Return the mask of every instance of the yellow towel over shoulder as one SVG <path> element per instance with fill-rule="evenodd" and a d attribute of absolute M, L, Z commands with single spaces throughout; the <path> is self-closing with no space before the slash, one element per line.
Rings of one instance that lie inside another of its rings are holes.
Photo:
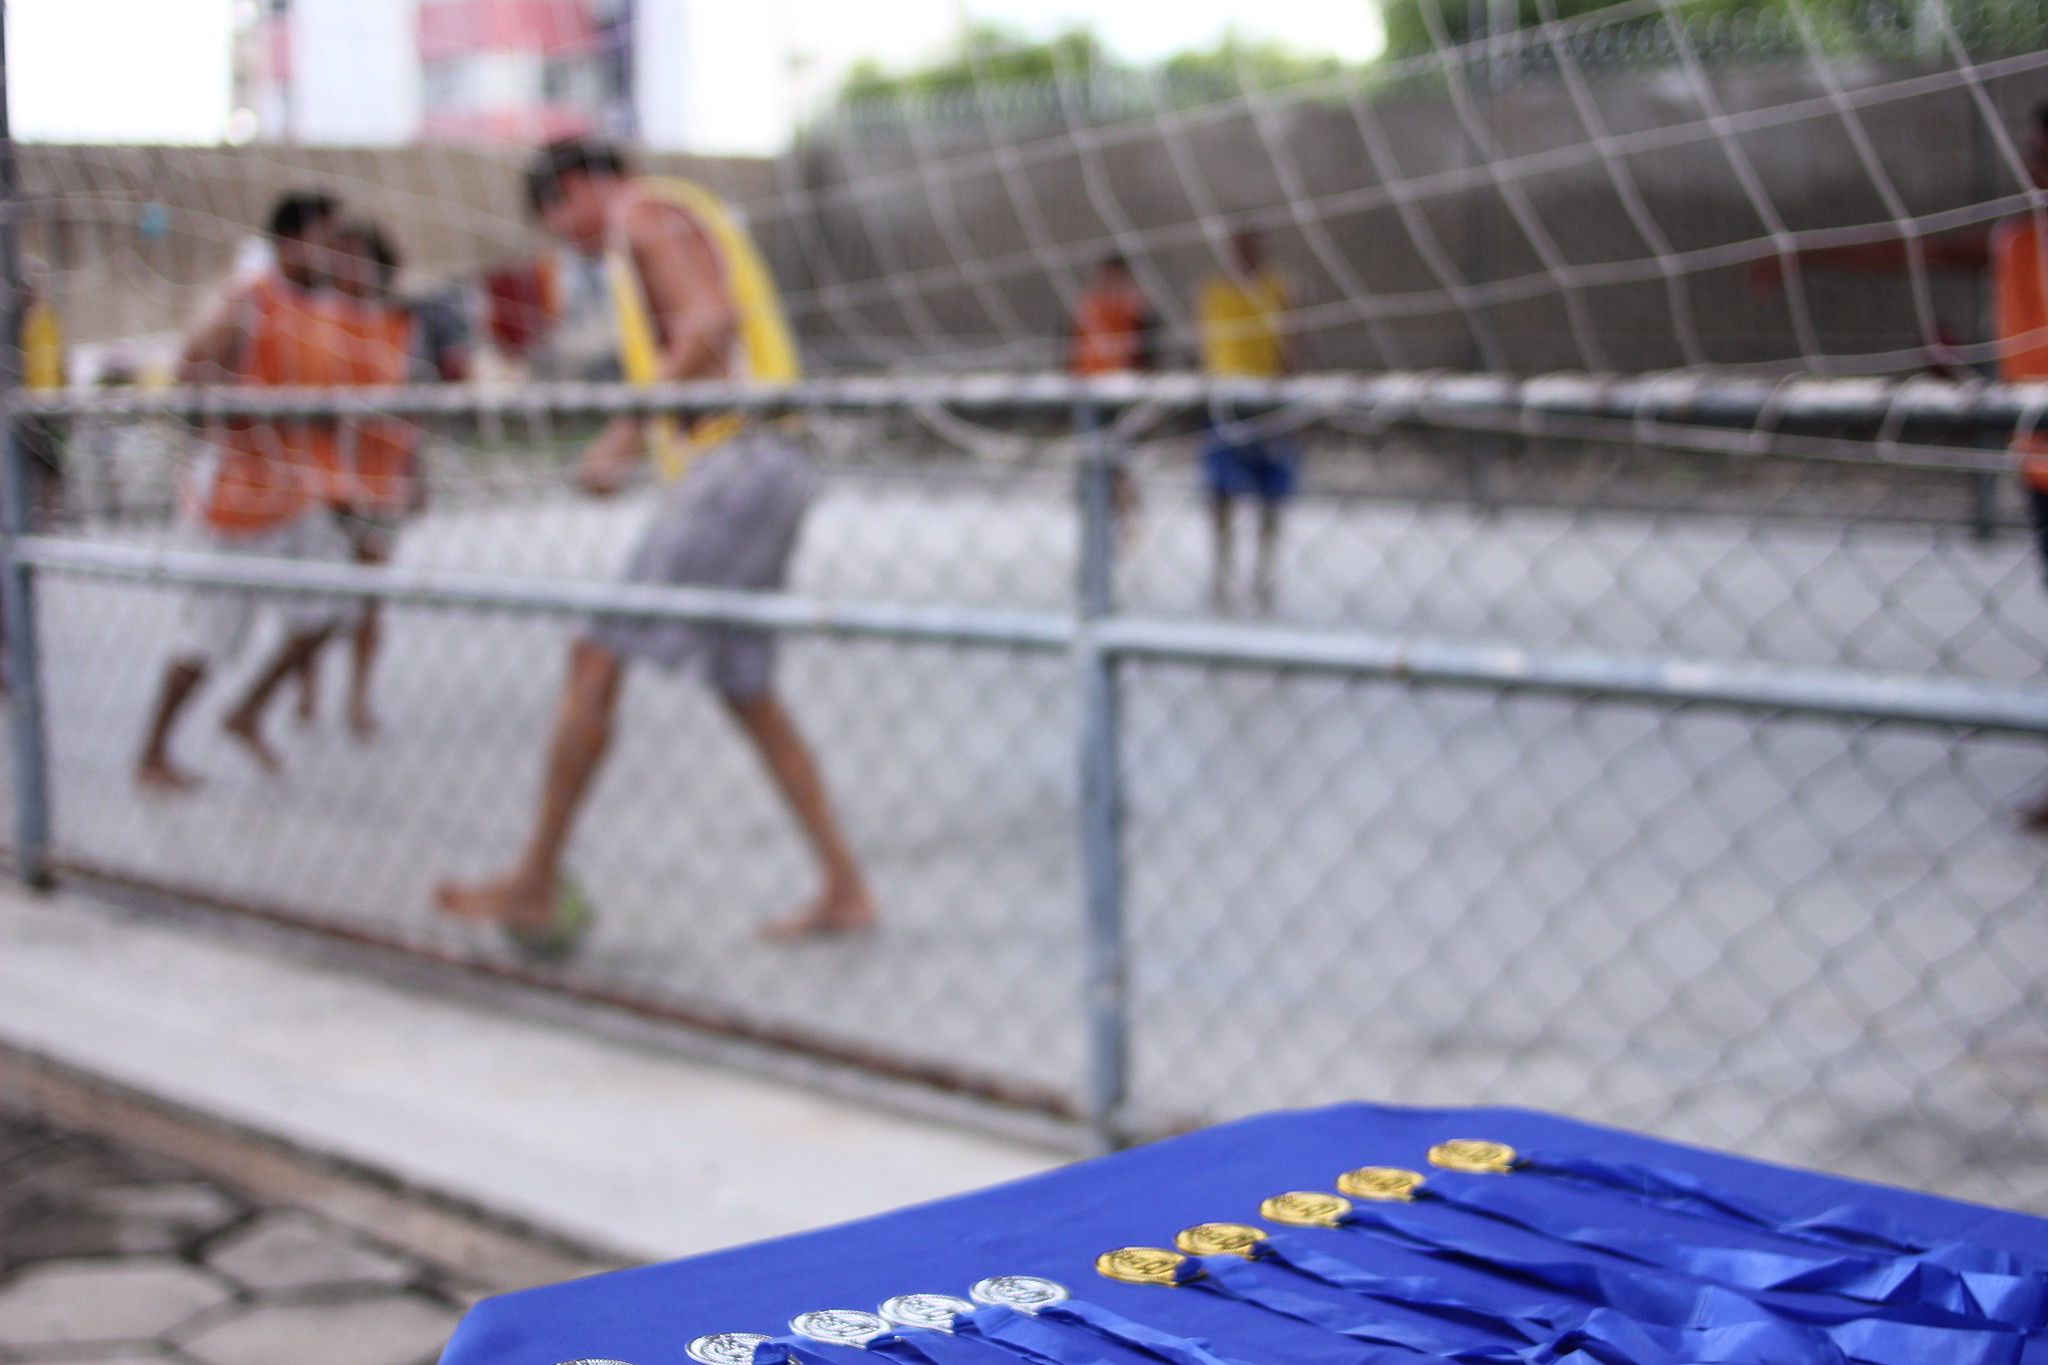
<path fill-rule="evenodd" d="M 726 284 L 737 319 L 739 350 L 745 379 L 782 382 L 801 378 L 801 364 L 772 273 L 746 230 L 718 195 L 692 182 L 667 177 L 645 177 L 634 182 L 646 195 L 687 212 L 711 239 L 720 256 Z M 660 378 L 660 342 L 642 282 L 626 248 L 619 244 L 607 251 L 607 276 L 617 320 L 623 375 L 629 383 L 646 387 Z M 693 424 L 686 440 L 677 431 L 674 419 L 660 418 L 649 424 L 650 453 L 662 478 L 678 479 L 697 455 L 736 434 L 746 423 L 741 413 L 727 413 L 704 418 Z"/>

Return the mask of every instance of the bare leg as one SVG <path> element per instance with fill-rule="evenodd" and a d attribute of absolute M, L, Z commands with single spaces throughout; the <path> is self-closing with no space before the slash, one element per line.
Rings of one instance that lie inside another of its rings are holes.
<path fill-rule="evenodd" d="M 358 739 L 367 740 L 376 736 L 378 725 L 370 705 L 370 684 L 381 643 L 381 604 L 376 598 L 365 599 L 353 633 L 351 656 L 350 688 L 347 711 L 349 728 Z M 358 545 L 355 558 L 359 564 L 380 565 L 390 562 L 390 551 L 384 544 L 367 542 Z"/>
<path fill-rule="evenodd" d="M 296 719 L 301 726 L 311 726 L 317 717 L 318 671 L 318 654 L 309 654 L 301 667 L 296 671 L 297 691 L 294 713 Z"/>
<path fill-rule="evenodd" d="M 331 628 L 324 627 L 314 631 L 291 636 L 252 686 L 244 698 L 222 722 L 226 732 L 245 746 L 258 766 L 268 773 L 281 772 L 282 762 L 263 737 L 261 726 L 262 718 L 272 696 L 286 680 L 307 667 L 331 633 Z"/>
<path fill-rule="evenodd" d="M 167 669 L 136 772 L 138 786 L 170 792 L 189 791 L 198 785 L 197 779 L 174 763 L 168 752 L 169 738 L 177 719 L 204 678 L 206 670 L 203 664 L 189 660 L 174 660 Z"/>
<path fill-rule="evenodd" d="M 813 934 L 865 929 L 874 923 L 878 912 L 858 863 L 845 840 L 809 748 L 775 693 L 767 692 L 749 698 L 726 697 L 727 706 L 758 751 L 783 798 L 800 823 L 820 869 L 823 885 L 813 902 L 794 917 L 769 924 L 762 932 L 770 939 L 787 940 Z"/>
<path fill-rule="evenodd" d="M 435 903 L 450 915 L 534 926 L 551 922 L 561 861 L 573 823 L 610 743 L 624 665 L 615 654 L 590 640 L 578 639 L 572 648 L 568 679 L 556 721 L 535 825 L 519 860 L 506 875 L 475 883 L 444 882 L 436 888 Z"/>
<path fill-rule="evenodd" d="M 1230 589 L 1233 528 L 1232 499 L 1223 493 L 1213 493 L 1210 501 L 1213 537 L 1214 558 L 1211 591 L 1211 604 L 1215 611 L 1224 612 L 1229 610 L 1231 599 Z"/>
<path fill-rule="evenodd" d="M 1274 604 L 1275 571 L 1281 519 L 1281 504 L 1278 499 L 1266 498 L 1259 502 L 1259 518 L 1253 589 L 1256 605 L 1261 612 L 1270 612 Z"/>
<path fill-rule="evenodd" d="M 378 724 L 370 706 L 370 682 L 381 643 L 381 604 L 374 599 L 366 600 L 353 632 L 351 656 L 350 688 L 348 702 L 348 725 L 358 739 L 369 740 L 378 733 Z"/>

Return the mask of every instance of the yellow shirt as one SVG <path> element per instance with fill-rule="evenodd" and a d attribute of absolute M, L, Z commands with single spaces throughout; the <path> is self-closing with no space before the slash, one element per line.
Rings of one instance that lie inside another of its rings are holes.
<path fill-rule="evenodd" d="M 1204 369 L 1211 374 L 1275 378 L 1285 372 L 1285 351 L 1280 324 L 1288 306 L 1285 285 L 1276 271 L 1267 268 L 1242 281 L 1230 275 L 1212 275 L 1202 283 L 1199 299 L 1199 322 Z"/>
<path fill-rule="evenodd" d="M 23 383 L 26 388 L 44 390 L 61 388 L 64 384 L 64 348 L 61 324 L 54 309 L 46 302 L 38 300 L 28 307 L 22 320 L 20 341 L 23 352 Z"/>

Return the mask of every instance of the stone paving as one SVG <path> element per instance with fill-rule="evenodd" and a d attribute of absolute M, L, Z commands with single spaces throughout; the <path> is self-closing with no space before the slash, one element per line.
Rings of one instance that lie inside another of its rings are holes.
<path fill-rule="evenodd" d="M 370 1240 L 312 1213 L 255 1198 L 172 1160 L 38 1118 L 0 1113 L 0 1361 L 23 1365 L 87 1362 L 112 1365 L 430 1365 L 475 1291 L 445 1269 Z"/>

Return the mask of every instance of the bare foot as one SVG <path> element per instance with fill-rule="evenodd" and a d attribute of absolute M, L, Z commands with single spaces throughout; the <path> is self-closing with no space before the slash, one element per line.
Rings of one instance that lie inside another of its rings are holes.
<path fill-rule="evenodd" d="M 547 884 L 516 874 L 506 877 L 475 883 L 443 882 L 436 887 L 433 900 L 440 911 L 453 917 L 491 921 L 511 926 L 544 927 L 553 921 L 555 913 L 554 895 Z"/>
<path fill-rule="evenodd" d="M 186 793 L 197 789 L 201 785 L 198 778 L 175 765 L 167 756 L 147 756 L 137 765 L 136 784 L 146 790 L 175 794 Z"/>
<path fill-rule="evenodd" d="M 236 712 L 223 722 L 223 728 L 226 733 L 242 743 L 254 761 L 266 774 L 275 775 L 283 771 L 282 761 L 264 738 L 256 717 Z"/>
<path fill-rule="evenodd" d="M 794 916 L 769 922 L 758 932 L 769 942 L 792 942 L 806 938 L 858 932 L 873 928 L 878 918 L 877 908 L 865 885 L 856 881 L 846 885 L 829 885 L 803 910 Z"/>

